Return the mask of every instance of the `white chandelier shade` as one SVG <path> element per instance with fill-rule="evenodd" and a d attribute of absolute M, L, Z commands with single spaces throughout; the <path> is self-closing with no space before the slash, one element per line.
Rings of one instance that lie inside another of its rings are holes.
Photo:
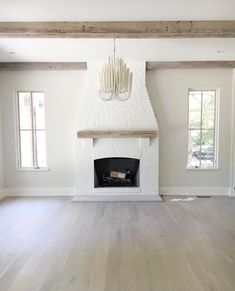
<path fill-rule="evenodd" d="M 115 56 L 115 39 L 114 41 L 114 52 L 113 56 L 109 56 L 108 62 L 104 64 L 101 71 L 99 75 L 99 93 L 101 98 L 106 101 L 110 100 L 114 98 L 123 101 L 127 100 L 129 97 L 131 92 L 133 75 L 125 63 L 123 59 Z"/>

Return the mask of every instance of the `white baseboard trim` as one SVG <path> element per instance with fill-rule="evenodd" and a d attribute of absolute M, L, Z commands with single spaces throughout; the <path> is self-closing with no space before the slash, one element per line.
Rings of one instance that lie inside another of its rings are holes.
<path fill-rule="evenodd" d="M 29 188 L 10 188 L 6 189 L 7 196 L 71 196 L 75 195 L 75 187 L 31 187 Z"/>
<path fill-rule="evenodd" d="M 121 195 L 117 194 L 109 195 L 96 194 L 92 195 L 76 195 L 76 187 L 29 187 L 25 188 L 9 188 L 0 190 L 0 199 L 1 199 L 7 196 L 74 196 L 75 201 L 79 196 L 78 201 L 139 201 L 154 201 L 159 200 L 157 195 L 141 195 L 127 194 Z M 183 196 L 209 195 L 214 196 L 232 196 L 231 192 L 229 187 L 160 187 L 160 194 L 166 195 Z"/>
<path fill-rule="evenodd" d="M 101 195 L 103 194 L 92 195 L 88 194 L 90 195 L 75 195 L 73 199 L 71 200 L 74 202 L 129 202 L 134 201 L 138 202 L 151 201 L 162 201 L 161 197 L 158 195 L 137 195 L 129 194 L 131 195 L 126 194 L 122 195 L 117 194 L 115 195 Z"/>
<path fill-rule="evenodd" d="M 163 195 L 171 195 L 178 196 L 176 195 L 183 196 L 195 196 L 199 195 L 204 196 L 202 195 L 219 196 L 229 196 L 230 194 L 230 188 L 228 187 L 160 187 L 160 194 Z"/>
<path fill-rule="evenodd" d="M 7 194 L 6 191 L 7 193 L 6 189 L 0 189 L 0 200 L 6 197 L 7 195 Z"/>

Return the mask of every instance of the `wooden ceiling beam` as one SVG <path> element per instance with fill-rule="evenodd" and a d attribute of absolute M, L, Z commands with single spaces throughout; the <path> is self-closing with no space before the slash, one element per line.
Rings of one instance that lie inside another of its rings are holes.
<path fill-rule="evenodd" d="M 150 70 L 161 69 L 178 69 L 197 68 L 235 68 L 235 61 L 169 61 L 163 62 L 159 61 L 161 62 L 147 62 L 146 65 L 146 69 Z"/>
<path fill-rule="evenodd" d="M 51 70 L 86 70 L 87 68 L 87 63 L 85 62 L 0 62 L 0 71 L 27 71 L 44 70 L 42 71 Z"/>
<path fill-rule="evenodd" d="M 44 71 L 55 70 L 87 70 L 87 62 L 0 62 L 0 71 L 33 71 L 40 70 Z M 203 68 L 235 68 L 235 61 L 167 61 L 163 62 L 161 61 L 159 62 L 146 62 L 146 69 L 150 70 L 161 69 L 170 69 Z"/>
<path fill-rule="evenodd" d="M 109 22 L 0 22 L 0 37 L 27 38 L 112 38 L 116 36 L 118 38 L 213 38 L 231 38 L 235 37 L 235 21 L 120 21 L 113 21 Z"/>

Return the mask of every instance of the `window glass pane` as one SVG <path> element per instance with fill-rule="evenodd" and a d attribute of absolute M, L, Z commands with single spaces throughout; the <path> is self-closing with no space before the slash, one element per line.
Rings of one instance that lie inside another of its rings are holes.
<path fill-rule="evenodd" d="M 32 136 L 32 131 L 20 131 L 20 143 L 21 161 L 21 166 L 24 167 L 33 167 L 33 155 Z"/>
<path fill-rule="evenodd" d="M 19 135 L 19 151 L 20 155 L 21 167 L 28 167 L 32 168 L 38 165 L 38 167 L 46 167 L 46 154 L 45 131 L 45 117 L 44 92 L 29 92 L 18 92 L 19 128 L 20 126 Z"/>
<path fill-rule="evenodd" d="M 214 127 L 214 121 L 215 103 L 215 91 L 204 91 L 203 94 L 203 98 L 202 117 L 202 128 L 209 129 L 213 129 Z"/>
<path fill-rule="evenodd" d="M 46 144 L 45 135 L 45 131 L 37 131 L 36 133 L 37 151 L 37 157 L 38 167 L 46 167 Z"/>
<path fill-rule="evenodd" d="M 35 123 L 35 128 L 38 129 L 45 129 L 45 112 L 44 97 L 44 93 L 42 92 L 33 92 L 33 105 L 34 109 Z"/>
<path fill-rule="evenodd" d="M 189 94 L 189 128 L 199 129 L 201 126 L 201 91 L 190 91 Z"/>
<path fill-rule="evenodd" d="M 215 146 L 215 122 L 216 100 L 216 90 L 200 91 L 196 91 L 191 90 L 189 93 L 189 127 L 188 154 L 188 167 L 210 167 L 216 165 Z"/>
<path fill-rule="evenodd" d="M 202 136 L 201 155 L 201 165 L 204 166 L 213 166 L 214 164 L 214 130 L 202 130 Z"/>
<path fill-rule="evenodd" d="M 199 130 L 189 130 L 188 135 L 188 166 L 193 167 L 199 167 L 200 165 L 200 149 L 201 139 L 200 141 L 201 133 L 200 135 L 201 131 Z"/>
<path fill-rule="evenodd" d="M 18 93 L 19 109 L 19 113 L 20 129 L 32 129 L 32 125 L 31 106 L 31 96 L 30 92 L 20 92 Z"/>

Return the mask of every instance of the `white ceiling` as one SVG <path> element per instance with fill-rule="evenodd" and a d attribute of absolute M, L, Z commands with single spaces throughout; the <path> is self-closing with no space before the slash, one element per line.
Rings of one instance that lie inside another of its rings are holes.
<path fill-rule="evenodd" d="M 135 20 L 235 20 L 235 0 L 117 0 L 31 0 L 0 0 L 0 21 L 70 21 L 110 21 L 115 20 L 119 21 L 128 20 L 132 21 Z"/>
<path fill-rule="evenodd" d="M 86 21 L 159 20 L 235 20 L 235 0 L 118 0 L 46 0 L 0 0 L 0 21 Z M 155 61 L 198 60 L 235 60 L 235 39 L 117 39 L 117 52 L 124 57 L 135 60 Z M 112 51 L 112 39 L 10 39 L 0 38 L 0 62 L 29 61 L 79 61 L 102 60 L 108 56 Z"/>
<path fill-rule="evenodd" d="M 0 38 L 0 62 L 48 62 L 97 61 L 105 59 L 112 53 L 113 43 L 113 39 L 8 39 Z M 117 54 L 130 60 L 161 61 L 214 60 L 235 60 L 235 39 L 229 39 L 224 39 L 116 39 L 116 46 Z"/>

